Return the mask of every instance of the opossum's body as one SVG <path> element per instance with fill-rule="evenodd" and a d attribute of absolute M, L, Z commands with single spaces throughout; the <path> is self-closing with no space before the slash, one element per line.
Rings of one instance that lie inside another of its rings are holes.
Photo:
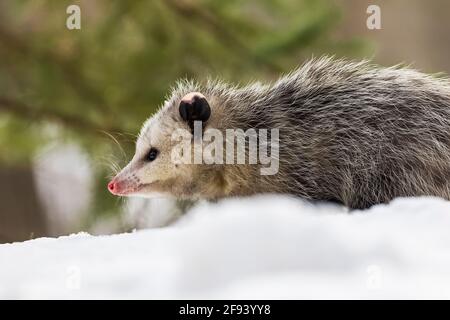
<path fill-rule="evenodd" d="M 325 58 L 310 61 L 292 73 L 269 85 L 256 84 L 241 88 L 232 87 L 214 82 L 203 86 L 189 82 L 180 83 L 162 109 L 143 127 L 135 161 L 145 154 L 144 140 L 153 139 L 152 145 L 178 127 L 188 127 L 177 110 L 181 100 L 191 92 L 200 92 L 210 104 L 211 113 L 204 126 L 223 130 L 233 128 L 278 128 L 280 137 L 279 162 L 279 172 L 272 176 L 259 175 L 258 166 L 246 165 L 203 165 L 172 168 L 176 173 L 166 179 L 155 178 L 149 179 L 160 184 L 148 188 L 148 192 L 157 191 L 174 194 L 179 197 L 188 197 L 213 199 L 230 196 L 249 195 L 257 193 L 287 193 L 314 200 L 328 200 L 340 202 L 352 208 L 365 208 L 374 204 L 387 202 L 395 197 L 428 195 L 450 199 L 450 85 L 448 80 L 435 78 L 413 70 L 402 68 L 379 68 L 364 62 L 357 63 Z M 131 163 L 118 178 L 128 176 L 133 172 Z M 143 173 L 136 178 L 145 186 Z"/>

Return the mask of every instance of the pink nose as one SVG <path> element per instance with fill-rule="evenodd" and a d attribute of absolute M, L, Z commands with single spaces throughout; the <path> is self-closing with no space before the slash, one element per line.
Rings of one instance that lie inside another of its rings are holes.
<path fill-rule="evenodd" d="M 108 183 L 108 190 L 112 193 L 114 194 L 117 190 L 118 189 L 117 187 L 117 183 L 113 181 L 112 181 Z"/>

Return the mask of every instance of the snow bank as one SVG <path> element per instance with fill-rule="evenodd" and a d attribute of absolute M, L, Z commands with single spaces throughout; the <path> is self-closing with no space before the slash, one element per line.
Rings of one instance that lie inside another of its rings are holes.
<path fill-rule="evenodd" d="M 0 245 L 0 298 L 249 298 L 450 298 L 450 203 L 439 199 L 429 198 L 398 199 L 387 205 L 379 205 L 369 210 L 349 213 L 342 207 L 324 204 L 314 205 L 290 197 L 262 197 L 229 200 L 216 204 L 200 204 L 174 225 L 166 228 L 144 230 L 129 234 L 94 237 L 84 233 L 56 239 L 43 238 L 21 243 Z"/>

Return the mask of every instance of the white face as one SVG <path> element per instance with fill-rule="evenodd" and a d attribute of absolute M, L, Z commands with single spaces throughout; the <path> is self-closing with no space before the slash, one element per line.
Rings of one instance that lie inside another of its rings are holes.
<path fill-rule="evenodd" d="M 169 193 L 163 186 L 170 178 L 175 178 L 175 167 L 172 163 L 170 157 L 170 141 L 171 133 L 162 128 L 157 115 L 149 120 L 144 126 L 136 143 L 136 152 L 132 159 L 111 182 L 108 187 L 111 193 L 121 196 L 143 196 L 147 197 L 160 196 Z"/>
<path fill-rule="evenodd" d="M 108 189 L 112 194 L 120 196 L 137 196 L 146 197 L 165 196 L 172 195 L 180 197 L 191 197 L 190 193 L 193 189 L 193 168 L 186 164 L 175 164 L 172 160 L 172 149 L 177 143 L 177 141 L 172 141 L 172 133 L 178 129 L 189 129 L 188 122 L 183 120 L 178 107 L 182 102 L 190 103 L 195 95 L 201 95 L 198 93 L 189 93 L 181 99 L 177 99 L 167 102 L 167 105 L 145 123 L 136 143 L 136 152 L 132 159 L 126 167 L 121 170 L 108 185 Z"/>

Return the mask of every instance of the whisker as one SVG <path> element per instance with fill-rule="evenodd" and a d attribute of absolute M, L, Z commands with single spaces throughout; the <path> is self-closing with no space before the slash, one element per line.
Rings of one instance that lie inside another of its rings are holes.
<path fill-rule="evenodd" d="M 126 158 L 126 154 L 123 148 L 117 139 L 111 134 L 103 130 L 100 131 L 108 136 L 116 143 L 120 150 L 124 158 Z"/>

